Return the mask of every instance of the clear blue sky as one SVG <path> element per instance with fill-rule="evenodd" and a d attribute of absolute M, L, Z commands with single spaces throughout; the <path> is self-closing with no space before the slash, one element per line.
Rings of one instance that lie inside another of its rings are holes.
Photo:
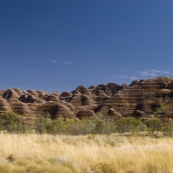
<path fill-rule="evenodd" d="M 119 84 L 127 83 L 128 84 L 135 79 L 146 79 L 158 76 L 164 76 L 173 77 L 173 0 L 0 0 L 0 89 L 16 87 L 26 90 L 28 89 L 43 90 L 50 92 L 57 91 L 70 91 L 81 85 L 88 87 L 92 85 L 105 84 L 112 82 Z"/>

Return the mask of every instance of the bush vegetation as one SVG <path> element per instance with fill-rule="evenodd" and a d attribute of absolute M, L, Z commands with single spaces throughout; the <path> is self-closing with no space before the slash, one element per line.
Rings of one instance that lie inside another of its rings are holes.
<path fill-rule="evenodd" d="M 166 122 L 162 122 L 159 118 L 151 118 L 146 121 L 142 121 L 133 117 L 129 117 L 117 119 L 110 118 L 106 117 L 94 118 L 86 118 L 79 120 L 75 120 L 67 119 L 65 120 L 61 118 L 54 120 L 40 116 L 36 118 L 35 122 L 32 126 L 25 123 L 24 122 L 22 117 L 11 111 L 7 111 L 0 116 L 0 130 L 5 131 L 9 133 L 29 133 L 34 132 L 38 134 L 46 134 L 44 133 L 55 135 L 59 134 L 70 135 L 75 135 L 98 134 L 104 134 L 109 135 L 113 133 L 119 133 L 120 135 L 129 134 L 136 134 L 143 131 L 149 132 L 149 134 L 157 136 L 161 131 L 163 135 L 172 136 L 173 132 L 173 122 L 170 120 Z"/>
<path fill-rule="evenodd" d="M 7 131 L 9 133 L 26 133 L 30 131 L 31 129 L 31 127 L 24 123 L 23 119 L 21 118 L 23 117 L 21 117 L 15 113 L 11 111 L 7 111 L 3 113 L 0 117 L 0 129 L 4 131 Z"/>

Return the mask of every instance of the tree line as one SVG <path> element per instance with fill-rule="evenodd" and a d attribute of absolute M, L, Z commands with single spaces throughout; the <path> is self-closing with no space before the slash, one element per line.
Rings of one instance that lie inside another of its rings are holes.
<path fill-rule="evenodd" d="M 172 136 L 173 134 L 173 121 L 171 120 L 166 122 L 162 122 L 160 118 L 151 118 L 145 121 L 141 121 L 141 120 L 134 117 L 125 117 L 118 119 L 109 118 L 105 116 L 98 118 L 86 118 L 79 120 L 72 120 L 70 119 L 64 120 L 61 118 L 53 120 L 49 118 L 46 118 L 41 116 L 37 117 L 34 123 L 29 125 L 22 120 L 22 117 L 11 111 L 7 111 L 0 116 L 0 130 L 9 133 L 34 133 L 43 134 L 45 133 L 55 135 L 59 134 L 74 135 L 98 134 L 104 134 L 108 135 L 112 133 L 118 133 L 123 136 L 125 133 L 132 134 L 138 133 L 143 131 L 143 132 L 147 131 L 149 134 L 157 136 L 160 131 L 163 135 Z"/>

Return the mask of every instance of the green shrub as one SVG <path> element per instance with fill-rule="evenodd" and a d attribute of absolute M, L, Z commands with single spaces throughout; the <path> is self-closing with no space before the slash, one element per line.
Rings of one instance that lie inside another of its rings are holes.
<path fill-rule="evenodd" d="M 102 134 L 110 135 L 108 134 L 115 133 L 117 131 L 116 127 L 115 120 L 111 119 L 105 119 L 104 122 L 105 125 L 102 132 L 104 133 Z"/>
<path fill-rule="evenodd" d="M 95 126 L 95 133 L 100 134 L 104 133 L 103 132 L 103 128 L 104 130 L 105 125 L 104 121 L 100 120 L 98 121 L 97 122 Z"/>
<path fill-rule="evenodd" d="M 122 118 L 116 121 L 116 125 L 118 132 L 122 135 L 126 132 L 132 132 L 139 131 L 142 124 L 142 122 L 140 120 L 133 117 L 128 117 L 126 118 Z"/>
<path fill-rule="evenodd" d="M 50 121 L 52 121 L 50 119 L 43 117 L 40 116 L 36 118 L 35 123 L 35 132 L 40 134 L 45 133 L 46 133 L 46 124 Z"/>
<path fill-rule="evenodd" d="M 148 120 L 147 120 L 146 124 L 148 128 L 152 133 L 152 134 L 156 131 L 158 135 L 158 131 L 161 130 L 162 124 L 161 120 L 158 118 L 152 118 Z"/>
<path fill-rule="evenodd" d="M 167 122 L 162 123 L 162 125 L 161 130 L 164 135 L 168 136 L 172 136 L 173 134 L 173 122 L 171 121 Z"/>
<path fill-rule="evenodd" d="M 15 113 L 11 111 L 7 111 L 3 113 L 0 117 L 0 124 L 1 130 L 4 130 L 10 133 L 25 133 L 27 131 L 27 127 L 26 124 L 23 123 L 21 117 Z"/>
<path fill-rule="evenodd" d="M 155 113 L 156 116 L 160 118 L 162 118 L 166 116 L 169 116 L 171 111 L 170 105 L 169 104 L 161 103 L 160 102 L 160 106 Z"/>

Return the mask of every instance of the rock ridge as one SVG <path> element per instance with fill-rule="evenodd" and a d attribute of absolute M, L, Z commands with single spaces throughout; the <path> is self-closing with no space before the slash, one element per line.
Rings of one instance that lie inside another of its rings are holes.
<path fill-rule="evenodd" d="M 170 106 L 170 111 L 173 107 L 173 78 L 165 77 L 157 77 L 152 79 L 144 80 L 139 80 L 132 81 L 130 85 L 125 84 L 121 85 L 114 83 L 95 85 L 87 88 L 81 85 L 74 90 L 70 92 L 65 91 L 61 93 L 57 91 L 50 94 L 47 92 L 39 90 L 38 91 L 32 90 L 23 91 L 19 88 L 15 88 L 5 89 L 0 91 L 0 111 L 1 113 L 8 110 L 11 110 L 15 112 L 24 116 L 28 116 L 35 117 L 42 115 L 43 116 L 48 116 L 53 119 L 61 117 L 65 119 L 67 118 L 74 119 L 80 119 L 83 117 L 94 117 L 102 115 L 107 115 L 111 117 L 132 116 L 141 117 L 150 115 L 155 113 L 162 103 L 166 104 Z M 165 114 L 165 117 L 173 118 L 173 112 L 169 111 L 169 113 Z"/>

